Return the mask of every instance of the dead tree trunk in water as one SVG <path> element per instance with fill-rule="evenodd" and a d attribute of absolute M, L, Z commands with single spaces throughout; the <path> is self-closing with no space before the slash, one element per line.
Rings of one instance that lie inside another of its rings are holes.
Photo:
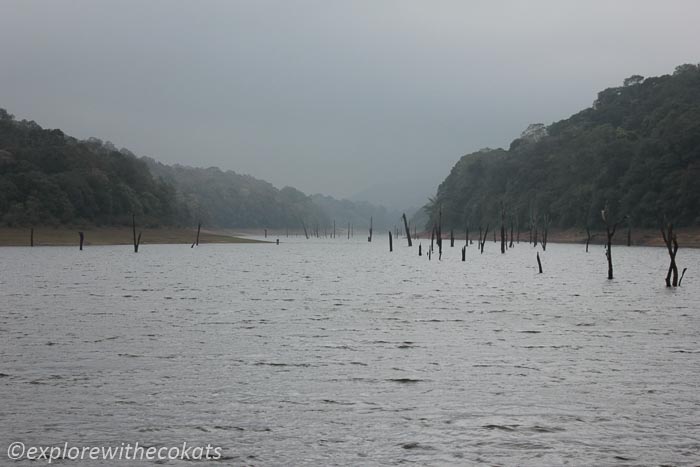
<path fill-rule="evenodd" d="M 670 257 L 670 264 L 668 272 L 665 279 L 666 285 L 668 287 L 676 287 L 679 285 L 678 276 L 678 269 L 676 263 L 676 255 L 678 250 L 678 246 L 676 234 L 673 231 L 673 226 L 670 222 L 667 226 L 667 231 L 664 231 L 663 226 L 661 229 L 662 236 Z"/>
<path fill-rule="evenodd" d="M 33 247 L 34 245 L 34 227 L 30 228 L 30 247 Z"/>
<path fill-rule="evenodd" d="M 613 279 L 613 267 L 612 256 L 611 252 L 612 240 L 614 236 L 619 222 L 615 222 L 611 228 L 610 222 L 609 215 L 607 207 L 601 211 L 602 218 L 606 225 L 607 242 L 606 247 L 606 256 L 608 263 L 608 279 L 611 280 Z"/>
<path fill-rule="evenodd" d="M 486 229 L 483 235 L 483 239 L 481 236 L 481 226 L 480 229 L 480 236 L 479 243 L 480 253 L 483 254 L 485 244 L 487 239 L 487 235 L 489 230 L 489 224 L 487 224 Z"/>
<path fill-rule="evenodd" d="M 434 225 L 432 230 L 431 233 L 431 241 L 430 245 L 429 252 L 432 252 L 434 248 L 434 244 L 436 231 L 436 226 Z"/>
<path fill-rule="evenodd" d="M 393 250 L 393 246 L 392 233 L 393 232 L 389 231 L 389 251 L 392 252 Z"/>
<path fill-rule="evenodd" d="M 465 262 L 466 260 L 466 244 L 462 249 L 462 261 Z"/>
<path fill-rule="evenodd" d="M 543 227 L 542 242 L 542 247 L 543 251 L 546 251 L 546 248 L 548 240 L 548 230 L 550 222 L 550 218 L 548 214 L 547 214 L 543 216 Z"/>
<path fill-rule="evenodd" d="M 501 253 L 504 254 L 505 252 L 506 247 L 505 228 L 505 208 L 502 203 L 501 216 L 501 227 L 500 231 L 501 241 Z M 495 235 L 495 230 L 494 233 Z"/>
<path fill-rule="evenodd" d="M 191 247 L 192 248 L 199 245 L 199 240 L 201 228 L 201 223 L 202 222 L 198 223 L 198 226 L 196 238 Z"/>
<path fill-rule="evenodd" d="M 454 247 L 454 229 L 451 229 L 450 238 L 450 247 Z"/>
<path fill-rule="evenodd" d="M 347 235 L 347 239 L 350 239 L 351 231 L 351 226 L 349 222 L 348 224 Z"/>
<path fill-rule="evenodd" d="M 590 229 L 587 225 L 586 230 L 587 234 L 586 245 L 586 253 L 590 252 L 589 251 L 589 246 L 590 242 L 593 238 L 593 236 L 591 234 Z"/>
<path fill-rule="evenodd" d="M 539 252 L 537 252 L 537 260 L 539 269 L 539 273 L 542 274 L 543 272 L 542 266 L 539 254 Z"/>
<path fill-rule="evenodd" d="M 422 256 L 422 244 L 419 243 L 418 256 Z"/>
<path fill-rule="evenodd" d="M 410 247 L 412 247 L 412 241 L 410 231 L 405 213 L 403 213 L 402 217 L 405 229 L 407 239 L 409 248 Z"/>
<path fill-rule="evenodd" d="M 303 220 L 304 219 L 300 219 L 300 221 L 302 225 L 304 231 L 305 237 L 308 241 L 309 237 L 309 236 L 307 228 Z"/>
<path fill-rule="evenodd" d="M 132 228 L 133 236 L 134 252 L 138 254 L 138 250 L 140 243 L 141 235 L 140 231 L 138 236 L 137 238 L 136 234 L 135 215 L 132 213 Z"/>
<path fill-rule="evenodd" d="M 83 250 L 84 236 L 84 232 L 80 231 L 78 232 L 79 236 L 79 250 L 81 251 Z"/>
<path fill-rule="evenodd" d="M 371 216 L 370 221 L 369 234 L 368 238 L 368 242 L 371 242 L 372 240 L 373 223 L 373 219 Z"/>

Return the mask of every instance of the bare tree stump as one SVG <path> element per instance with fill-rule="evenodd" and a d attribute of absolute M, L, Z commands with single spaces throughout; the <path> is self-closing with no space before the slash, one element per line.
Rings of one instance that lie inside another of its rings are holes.
<path fill-rule="evenodd" d="M 667 232 L 661 227 L 661 231 L 663 239 L 670 257 L 670 265 L 665 280 L 667 287 L 676 287 L 679 285 L 678 276 L 678 269 L 676 263 L 676 255 L 678 250 L 678 246 L 676 234 L 673 231 L 673 226 L 670 222 L 667 226 Z"/>
<path fill-rule="evenodd" d="M 409 227 L 405 213 L 403 213 L 402 216 L 403 221 L 405 229 L 405 231 L 409 247 L 412 247 L 412 241 Z"/>
<path fill-rule="evenodd" d="M 79 250 L 81 251 L 83 250 L 84 236 L 84 232 L 80 231 L 78 232 L 79 236 Z"/>
<path fill-rule="evenodd" d="M 196 238 L 191 247 L 192 248 L 199 245 L 199 240 L 201 228 L 201 223 L 202 222 L 198 223 L 198 227 L 197 231 Z"/>
<path fill-rule="evenodd" d="M 543 272 L 541 261 L 540 259 L 539 252 L 537 252 L 537 259 L 539 271 L 540 274 L 544 273 Z"/>
<path fill-rule="evenodd" d="M 480 252 L 482 255 L 484 251 L 484 247 L 487 240 L 487 236 L 489 229 L 489 224 L 487 224 L 486 229 L 484 232 L 483 239 L 480 240 Z M 480 233 L 481 231 L 481 226 L 480 228 Z"/>
<path fill-rule="evenodd" d="M 587 225 L 586 229 L 587 233 L 586 246 L 586 253 L 590 252 L 589 251 L 589 246 L 590 242 L 594 237 L 596 235 L 591 235 L 590 229 Z"/>
<path fill-rule="evenodd" d="M 30 228 L 30 247 L 33 247 L 34 245 L 34 227 Z"/>
<path fill-rule="evenodd" d="M 138 250 L 140 242 L 141 236 L 141 231 L 139 234 L 137 239 L 136 233 L 135 214 L 132 213 L 132 224 L 133 240 L 134 252 L 138 254 Z"/>
<path fill-rule="evenodd" d="M 506 249 L 506 245 L 505 220 L 505 207 L 503 203 L 501 203 L 501 227 L 500 231 L 501 249 L 501 253 L 504 254 Z M 495 238 L 495 230 L 494 232 L 494 240 Z"/>
<path fill-rule="evenodd" d="M 393 250 L 393 246 L 392 233 L 393 232 L 389 231 L 389 251 L 392 252 Z"/>
<path fill-rule="evenodd" d="M 548 230 L 550 223 L 550 218 L 548 214 L 543 215 L 543 227 L 542 242 L 541 240 L 543 252 L 544 251 L 546 251 L 547 244 L 548 240 Z"/>
<path fill-rule="evenodd" d="M 620 222 L 615 222 L 611 227 L 611 222 L 609 218 L 609 214 L 607 206 L 601 212 L 602 218 L 606 225 L 606 233 L 607 237 L 606 250 L 606 256 L 608 263 L 608 279 L 611 280 L 613 279 L 613 266 L 611 248 L 612 244 L 612 240 L 616 232 L 617 227 Z"/>

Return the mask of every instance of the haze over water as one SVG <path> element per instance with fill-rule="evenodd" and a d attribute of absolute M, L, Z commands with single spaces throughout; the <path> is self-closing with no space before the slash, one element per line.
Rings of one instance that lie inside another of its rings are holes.
<path fill-rule="evenodd" d="M 138 442 L 151 445 L 172 445 L 183 441 L 224 446 L 222 464 L 287 465 L 433 464 L 580 465 L 696 465 L 700 460 L 700 316 L 700 283 L 696 279 L 700 251 L 680 249 L 678 266 L 690 268 L 680 288 L 667 290 L 663 281 L 669 258 L 662 248 L 613 247 L 616 280 L 607 281 L 603 247 L 550 244 L 541 255 L 545 274 L 537 274 L 534 248 L 523 242 L 501 256 L 496 243 L 487 242 L 483 256 L 471 245 L 464 263 L 460 261 L 461 242 L 451 249 L 446 241 L 442 262 L 417 256 L 417 245 L 410 249 L 398 238 L 391 254 L 384 234 L 368 244 L 362 234 L 351 240 L 281 238 L 281 245 L 143 245 L 136 256 L 127 246 L 72 248 L 0 248 L 0 401 L 0 438 L 41 444 Z"/>

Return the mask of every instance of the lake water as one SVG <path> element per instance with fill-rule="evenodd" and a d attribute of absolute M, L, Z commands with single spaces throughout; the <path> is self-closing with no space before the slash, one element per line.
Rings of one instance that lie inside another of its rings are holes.
<path fill-rule="evenodd" d="M 369 245 L 366 240 L 281 238 L 281 245 L 143 245 L 137 255 L 127 246 L 72 248 L 0 248 L 0 458 L 5 465 L 7 446 L 14 441 L 40 445 L 116 445 L 129 442 L 149 446 L 210 443 L 224 448 L 221 465 L 501 464 L 506 465 L 695 465 L 700 463 L 700 250 L 680 249 L 679 266 L 690 268 L 680 289 L 667 289 L 663 283 L 669 255 L 661 248 L 613 247 L 616 279 L 608 282 L 603 247 L 551 244 L 541 254 L 545 274 L 538 274 L 534 248 L 523 243 L 501 256 L 498 244 L 488 242 L 482 256 L 472 244 L 463 264 L 459 247 L 446 245 L 442 261 L 420 257 L 400 239 L 389 254 L 387 237 L 379 236 Z M 193 465 L 189 462 L 168 461 L 165 465 Z"/>

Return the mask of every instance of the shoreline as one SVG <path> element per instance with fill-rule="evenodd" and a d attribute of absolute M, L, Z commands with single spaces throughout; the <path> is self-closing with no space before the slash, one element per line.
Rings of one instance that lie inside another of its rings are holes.
<path fill-rule="evenodd" d="M 666 247 L 662 238 L 660 230 L 652 229 L 633 229 L 631 233 L 631 246 Z M 585 245 L 587 236 L 585 230 L 575 229 L 567 229 L 565 230 L 551 230 L 548 235 L 548 243 L 576 244 Z M 673 229 L 678 239 L 679 248 L 700 248 L 700 228 L 695 227 Z M 614 237 L 612 244 L 616 246 L 627 246 L 627 229 L 619 228 Z M 591 231 L 592 238 L 589 245 L 604 245 L 607 235 L 602 231 Z M 520 242 L 528 243 L 529 231 L 520 231 Z M 455 232 L 455 243 L 464 241 L 464 230 L 459 233 Z M 427 231 L 419 234 L 422 240 L 430 240 L 431 233 Z M 478 237 L 478 230 L 469 232 L 470 240 L 476 241 Z M 493 232 L 491 229 L 487 236 L 487 243 L 493 242 Z M 443 241 L 449 241 L 449 232 L 443 232 Z M 500 242 L 500 232 L 497 232 L 497 242 Z M 516 242 L 518 232 L 515 232 L 513 241 Z M 508 243 L 510 241 L 510 232 L 507 232 Z M 541 233 L 537 235 L 541 242 Z"/>
<path fill-rule="evenodd" d="M 34 227 L 34 246 L 78 246 L 79 242 L 78 231 L 85 233 L 85 246 L 108 245 L 131 245 L 133 241 L 132 227 Z M 268 238 L 264 240 L 264 229 L 203 229 L 200 234 L 200 243 L 221 244 L 275 243 L 276 238 L 282 240 L 287 232 L 280 229 L 268 229 Z M 142 232 L 141 244 L 192 244 L 196 236 L 196 229 L 162 227 L 137 229 L 137 233 Z M 0 247 L 21 246 L 30 246 L 30 227 L 16 228 L 0 227 Z M 665 247 L 660 231 L 653 229 L 638 229 L 631 232 L 631 246 Z M 586 245 L 586 232 L 581 229 L 552 230 L 548 236 L 548 243 L 578 244 Z M 679 248 L 700 248 L 700 227 L 677 229 Z M 613 246 L 627 246 L 627 229 L 621 229 L 614 235 Z M 590 245 L 602 245 L 605 240 L 605 232 L 595 231 Z M 455 243 L 464 242 L 464 232 L 455 233 Z M 520 242 L 528 242 L 528 231 L 520 231 Z M 430 240 L 430 232 L 422 232 L 418 235 L 421 240 Z M 478 237 L 478 231 L 470 231 L 470 238 L 473 242 Z M 290 231 L 290 236 L 303 237 L 303 232 Z M 487 243 L 493 242 L 493 234 L 490 230 Z M 449 231 L 443 235 L 443 240 L 449 241 Z M 340 241 L 346 238 L 343 231 L 343 235 L 338 235 Z M 507 232 L 508 242 L 511 232 Z M 515 232 L 514 242 L 518 239 Z"/>
<path fill-rule="evenodd" d="M 84 232 L 85 237 L 84 246 L 121 245 L 133 245 L 133 233 L 131 227 L 34 227 L 34 246 L 79 246 L 79 231 Z M 136 231 L 142 233 L 141 244 L 192 244 L 196 237 L 196 229 L 176 228 L 143 228 Z M 262 241 L 221 232 L 203 229 L 200 234 L 199 243 L 204 244 L 208 243 L 229 244 L 270 243 Z M 30 246 L 31 238 L 31 228 L 13 228 L 1 227 L 0 232 L 0 247 L 23 246 Z"/>
<path fill-rule="evenodd" d="M 632 229 L 630 237 L 631 241 L 629 246 L 635 246 L 666 247 L 659 229 Z M 555 230 L 548 234 L 548 242 L 557 243 L 568 243 L 585 245 L 587 236 L 585 230 L 578 230 L 571 229 L 567 230 Z M 675 230 L 680 248 L 700 248 L 700 228 L 694 227 L 688 228 L 673 229 Z M 612 243 L 615 246 L 627 246 L 628 232 L 626 228 L 618 228 Z M 603 245 L 606 241 L 606 233 L 602 231 L 591 231 L 593 237 L 589 245 Z M 525 238 L 527 242 L 527 235 L 524 237 L 521 231 L 521 241 Z"/>

